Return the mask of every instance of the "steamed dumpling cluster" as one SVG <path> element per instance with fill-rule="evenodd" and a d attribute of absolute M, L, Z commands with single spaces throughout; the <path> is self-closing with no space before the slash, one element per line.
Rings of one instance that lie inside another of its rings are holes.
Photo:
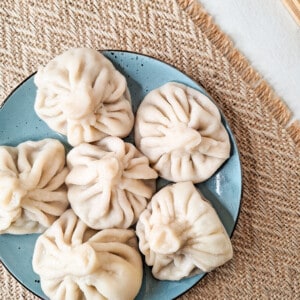
<path fill-rule="evenodd" d="M 106 137 L 99 142 L 93 145 L 84 143 L 72 149 L 67 156 L 67 161 L 70 172 L 66 179 L 66 183 L 68 187 L 68 197 L 72 207 L 76 214 L 87 224 L 92 228 L 99 229 L 115 227 L 120 228 L 127 228 L 136 222 L 141 212 L 145 209 L 147 204 L 155 190 L 155 181 L 157 174 L 149 165 L 149 160 L 136 149 L 134 145 L 125 142 L 119 138 L 115 137 Z"/>
<path fill-rule="evenodd" d="M 220 112 L 214 103 L 207 97 L 198 91 L 181 84 L 171 82 L 164 85 L 157 89 L 150 92 L 145 98 L 140 105 L 136 115 L 135 130 L 135 141 L 137 146 L 149 159 L 154 169 L 158 171 L 160 176 L 168 180 L 176 182 L 181 181 L 192 181 L 195 183 L 201 182 L 212 176 L 215 171 L 219 168 L 230 155 L 230 143 L 228 134 L 221 121 Z"/>
<path fill-rule="evenodd" d="M 0 146 L 0 233 L 9 233 L 18 234 L 42 232 L 48 227 L 65 211 L 69 204 L 67 198 L 67 192 L 65 184 L 65 178 L 69 170 L 65 166 L 65 152 L 64 147 L 59 141 L 52 139 L 45 139 L 40 141 L 28 141 L 20 144 L 16 147 Z M 56 159 L 49 159 L 54 157 Z"/>
<path fill-rule="evenodd" d="M 34 271 L 40 275 L 42 289 L 50 299 L 134 299 L 142 284 L 142 263 L 134 230 L 128 228 L 136 223 L 136 233 L 139 238 L 139 247 L 156 278 L 166 280 L 177 280 L 197 273 L 210 271 L 232 258 L 232 249 L 229 237 L 212 206 L 202 197 L 193 184 L 206 180 L 223 164 L 230 154 L 230 141 L 217 107 L 206 96 L 195 90 L 178 83 L 169 83 L 149 93 L 141 104 L 136 115 L 135 132 L 135 146 L 121 140 L 131 132 L 134 121 L 129 91 L 124 76 L 117 71 L 109 60 L 95 50 L 80 48 L 70 50 L 55 58 L 37 72 L 35 79 L 37 90 L 35 109 L 39 117 L 46 122 L 51 129 L 67 136 L 68 141 L 74 148 L 68 153 L 66 166 L 64 146 L 59 142 L 49 139 L 37 142 L 25 142 L 16 147 L 0 146 L 0 233 L 19 233 L 44 232 L 38 239 L 34 249 L 33 262 Z M 157 176 L 179 183 L 168 185 L 155 194 Z"/>
<path fill-rule="evenodd" d="M 42 288 L 46 295 L 52 299 L 75 300 L 92 299 L 98 300 L 103 299 L 126 300 L 134 299 L 140 288 L 142 281 L 142 262 L 140 254 L 137 249 L 137 242 L 135 234 L 133 230 L 125 229 L 105 229 L 101 231 L 96 231 L 91 229 L 75 215 L 71 209 L 65 212 L 56 222 L 39 237 L 36 243 L 33 258 L 33 270 L 40 275 Z"/>
<path fill-rule="evenodd" d="M 128 136 L 133 126 L 134 118 L 131 106 L 131 100 L 125 77 L 119 72 L 115 68 L 111 62 L 103 55 L 96 50 L 83 48 L 75 48 L 67 51 L 51 60 L 45 67 L 40 68 L 35 76 L 34 80 L 37 87 L 37 92 L 35 104 L 35 110 L 39 117 L 47 123 L 50 128 L 62 134 L 66 135 L 69 143 L 74 146 L 84 142 L 90 143 L 99 140 L 108 135 L 122 137 Z"/>
<path fill-rule="evenodd" d="M 145 255 L 146 263 L 152 267 L 152 274 L 157 278 L 161 280 L 178 280 L 202 272 L 208 272 L 223 264 L 232 258 L 233 252 L 230 240 L 221 222 L 212 206 L 204 199 L 191 182 L 181 182 L 175 184 L 166 186 L 154 195 L 146 210 L 141 214 L 136 227 L 136 232 L 139 239 L 139 245 L 141 252 Z"/>

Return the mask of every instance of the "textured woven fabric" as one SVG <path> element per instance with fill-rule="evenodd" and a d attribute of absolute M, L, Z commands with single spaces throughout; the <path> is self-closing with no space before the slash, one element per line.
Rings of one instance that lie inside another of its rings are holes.
<path fill-rule="evenodd" d="M 82 46 L 100 49 L 118 49 L 134 51 L 153 56 L 173 65 L 201 84 L 212 96 L 223 111 L 235 135 L 240 152 L 243 171 L 243 195 L 240 217 L 233 236 L 234 260 L 210 273 L 194 287 L 180 298 L 183 299 L 300 299 L 300 247 L 299 242 L 300 232 L 300 134 L 299 123 L 289 124 L 291 115 L 282 102 L 273 93 L 267 84 L 252 68 L 214 24 L 197 2 L 185 0 L 176 1 L 152 0 L 134 1 L 122 0 L 72 1 L 2 0 L 0 7 L 0 103 L 15 86 L 37 69 L 40 64 L 45 64 L 56 55 L 73 46 Z M 6 272 L 1 265 L 0 272 L 0 299 L 37 299 Z"/>

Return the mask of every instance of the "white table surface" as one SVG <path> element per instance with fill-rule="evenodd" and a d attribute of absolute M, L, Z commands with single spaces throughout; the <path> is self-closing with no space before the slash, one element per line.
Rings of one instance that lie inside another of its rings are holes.
<path fill-rule="evenodd" d="M 288 106 L 294 115 L 294 119 L 300 119 L 300 27 L 294 20 L 286 8 L 280 0 L 198 0 L 206 10 L 213 18 L 215 23 L 232 39 L 237 49 L 249 60 L 252 65 L 266 80 Z"/>

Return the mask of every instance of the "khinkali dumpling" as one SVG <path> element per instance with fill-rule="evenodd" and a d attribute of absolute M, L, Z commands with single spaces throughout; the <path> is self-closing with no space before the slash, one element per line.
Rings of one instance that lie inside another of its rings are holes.
<path fill-rule="evenodd" d="M 192 181 L 195 183 L 203 181 L 209 178 L 223 163 L 230 156 L 230 144 L 229 137 L 224 127 L 221 122 L 221 117 L 217 107 L 210 99 L 198 91 L 181 84 L 172 82 L 166 84 L 159 88 L 150 92 L 145 98 L 140 105 L 136 115 L 135 132 L 135 141 L 138 148 L 148 157 L 153 168 L 158 171 L 160 176 L 168 180 L 176 182 L 183 181 Z"/>
<path fill-rule="evenodd" d="M 136 149 L 134 145 L 125 142 L 119 138 L 115 137 L 106 137 L 96 144 L 82 144 L 72 149 L 67 156 L 67 161 L 70 171 L 66 179 L 66 183 L 68 187 L 68 198 L 74 211 L 86 224 L 95 229 L 99 229 L 115 227 L 122 228 L 127 228 L 136 222 L 139 215 L 146 207 L 148 202 L 155 190 L 155 178 L 157 178 L 157 173 L 149 165 L 149 160 Z"/>
<path fill-rule="evenodd" d="M 108 299 L 121 300 L 125 300 L 134 299 L 140 288 L 142 281 L 142 262 L 140 254 L 137 249 L 137 242 L 135 234 L 133 230 L 123 229 L 105 229 L 101 231 L 96 231 L 91 229 L 77 217 L 71 209 L 65 212 L 57 221 L 38 238 L 35 247 L 33 257 L 33 270 L 40 275 L 42 291 L 51 299 L 60 300 L 83 300 L 87 299 L 100 300 Z"/>
<path fill-rule="evenodd" d="M 115 68 L 111 62 L 96 50 L 83 48 L 73 48 L 56 57 L 52 60 L 44 67 L 39 69 L 34 80 L 37 87 L 37 92 L 35 104 L 35 109 L 38 116 L 46 122 L 50 128 L 67 136 L 69 143 L 73 146 L 83 142 L 92 142 L 97 141 L 108 135 L 123 137 L 127 136 L 130 132 L 133 126 L 134 118 L 131 106 L 131 100 L 125 77 L 119 72 Z"/>
<path fill-rule="evenodd" d="M 164 280 L 178 280 L 202 272 L 208 272 L 230 260 L 233 254 L 232 246 L 229 238 L 213 207 L 204 199 L 196 189 L 192 182 L 183 182 L 166 186 L 154 195 L 146 210 L 141 214 L 136 226 L 136 233 L 139 239 L 139 247 L 141 251 L 145 256 L 147 265 L 152 266 L 152 273 L 157 279 Z"/>
<path fill-rule="evenodd" d="M 66 187 L 64 183 L 68 171 L 65 165 L 65 151 L 64 147 L 59 141 L 52 139 L 45 139 L 40 141 L 28 141 L 20 144 L 16 147 L 0 146 L 0 233 L 6 233 L 21 234 L 38 232 L 42 232 L 48 227 L 65 211 L 69 204 L 67 198 L 67 194 Z"/>

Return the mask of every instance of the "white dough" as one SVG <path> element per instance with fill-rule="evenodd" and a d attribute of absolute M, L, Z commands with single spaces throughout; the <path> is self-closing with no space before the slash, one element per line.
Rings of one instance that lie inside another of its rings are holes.
<path fill-rule="evenodd" d="M 230 260 L 233 254 L 232 246 L 229 238 L 221 222 L 212 206 L 205 200 L 194 186 L 192 182 L 183 182 L 166 186 L 154 195 L 146 210 L 141 214 L 136 226 L 136 233 L 139 239 L 139 247 L 141 251 L 145 256 L 147 265 L 152 266 L 152 272 L 155 278 L 162 280 L 178 280 L 202 272 L 208 272 Z"/>
<path fill-rule="evenodd" d="M 221 117 L 217 107 L 210 99 L 198 91 L 181 84 L 172 82 L 166 84 L 159 88 L 150 92 L 145 98 L 140 105 L 136 115 L 135 132 L 135 142 L 139 150 L 148 157 L 153 168 L 158 171 L 160 176 L 168 180 L 176 182 L 183 181 L 192 181 L 195 183 L 201 182 L 212 176 L 215 171 L 219 168 L 230 155 L 230 143 L 228 134 L 221 122 Z"/>
<path fill-rule="evenodd" d="M 136 222 L 139 215 L 146 207 L 148 202 L 155 190 L 155 181 L 157 174 L 149 165 L 149 160 L 143 155 L 131 144 L 125 142 L 119 138 L 115 137 L 106 137 L 96 144 L 82 144 L 72 149 L 67 156 L 67 162 L 70 172 L 66 179 L 66 183 L 68 187 L 68 197 L 72 207 L 76 214 L 87 224 L 92 228 L 97 229 L 110 228 L 114 227 L 121 228 L 127 228 Z"/>
<path fill-rule="evenodd" d="M 99 232 L 91 229 L 78 218 L 71 209 L 65 212 L 56 222 L 39 237 L 36 243 L 33 256 L 33 270 L 40 276 L 41 282 L 41 286 L 45 294 L 52 300 L 104 300 L 108 299 L 115 300 L 127 300 L 134 299 L 138 292 L 141 286 L 143 273 L 141 256 L 137 249 L 137 242 L 135 234 L 133 230 L 123 229 L 105 229 Z"/>
<path fill-rule="evenodd" d="M 37 87 L 37 92 L 35 104 L 35 109 L 38 116 L 46 122 L 50 128 L 58 132 L 67 136 L 69 143 L 73 146 L 77 145 L 83 142 L 92 142 L 97 141 L 108 135 L 123 137 L 127 136 L 130 132 L 133 126 L 134 118 L 131 106 L 131 100 L 125 77 L 119 72 L 115 68 L 111 62 L 104 56 L 96 50 L 83 48 L 73 48 L 56 57 L 45 66 L 40 68 L 35 76 L 34 80 Z"/>
<path fill-rule="evenodd" d="M 20 144 L 16 147 L 0 146 L 0 233 L 24 234 L 43 231 L 48 227 L 65 211 L 69 204 L 67 198 L 67 194 L 66 187 L 64 183 L 68 170 L 65 166 L 65 152 L 64 147 L 59 141 L 52 139 L 45 139 L 40 141 L 28 141 Z"/>

